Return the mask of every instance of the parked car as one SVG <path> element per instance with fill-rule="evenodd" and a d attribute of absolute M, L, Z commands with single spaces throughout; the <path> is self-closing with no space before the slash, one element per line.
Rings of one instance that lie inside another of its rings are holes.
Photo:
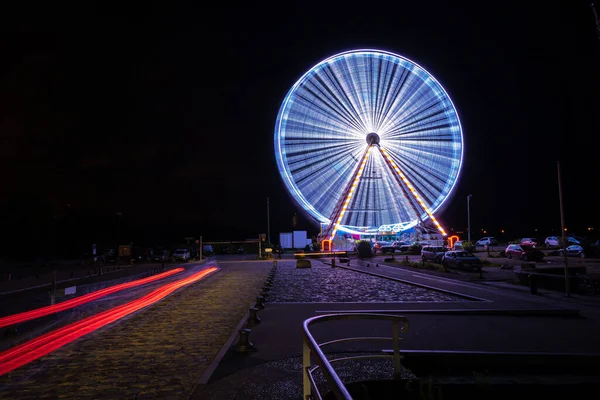
<path fill-rule="evenodd" d="M 538 261 L 544 259 L 544 254 L 541 250 L 536 249 L 532 246 L 521 244 L 511 244 L 506 248 L 505 252 L 507 259 L 517 258 L 522 260 L 531 261 Z"/>
<path fill-rule="evenodd" d="M 426 246 L 422 248 L 421 253 L 422 260 L 425 262 L 430 260 L 439 263 L 441 263 L 443 257 L 446 252 L 446 248 L 442 246 Z"/>
<path fill-rule="evenodd" d="M 521 239 L 521 244 L 533 247 L 537 246 L 538 240 L 539 239 L 528 237 Z"/>
<path fill-rule="evenodd" d="M 373 246 L 373 251 L 374 253 L 379 252 L 381 252 L 383 247 L 391 247 L 391 245 L 389 242 L 383 241 L 376 241 L 374 245 Z"/>
<path fill-rule="evenodd" d="M 574 244 L 576 245 L 571 245 L 566 248 L 566 252 L 567 256 L 574 256 L 582 258 L 585 258 L 585 254 L 584 249 L 581 245 Z M 559 249 L 559 255 L 562 256 L 563 254 L 563 249 Z"/>
<path fill-rule="evenodd" d="M 546 238 L 544 242 L 546 247 L 558 247 L 559 245 L 559 238 L 555 236 L 550 236 Z"/>
<path fill-rule="evenodd" d="M 177 249 L 173 252 L 172 259 L 175 261 L 189 261 L 191 257 L 190 251 L 188 249 L 180 248 L 181 249 Z"/>
<path fill-rule="evenodd" d="M 167 249 L 163 249 L 161 250 L 157 250 L 154 252 L 152 260 L 158 262 L 169 261 L 170 259 L 170 253 Z"/>
<path fill-rule="evenodd" d="M 561 244 L 562 237 L 554 236 L 550 236 L 545 239 L 545 243 L 546 247 L 559 247 Z M 573 244 L 580 245 L 583 243 L 583 239 L 581 238 L 576 237 L 572 236 L 568 236 L 567 239 L 568 244 Z"/>
<path fill-rule="evenodd" d="M 118 259 L 117 256 L 117 250 L 115 249 L 105 249 L 98 257 L 98 261 L 99 261 L 105 264 L 116 264 Z"/>
<path fill-rule="evenodd" d="M 464 251 L 458 251 L 449 251 L 445 253 L 442 259 L 442 265 L 447 268 L 472 269 L 477 270 L 481 270 L 482 264 L 480 258 L 471 253 Z"/>
<path fill-rule="evenodd" d="M 384 254 L 395 253 L 396 249 L 393 245 L 388 243 L 389 244 L 382 244 L 380 248 L 381 253 Z"/>
<path fill-rule="evenodd" d="M 483 246 L 496 245 L 499 243 L 498 242 L 495 237 L 486 237 L 482 238 L 475 243 L 477 247 L 478 246 Z"/>
<path fill-rule="evenodd" d="M 400 252 L 407 252 L 410 250 L 411 246 L 409 242 L 405 241 L 394 241 L 392 244 L 392 245 L 395 249 L 395 251 Z"/>

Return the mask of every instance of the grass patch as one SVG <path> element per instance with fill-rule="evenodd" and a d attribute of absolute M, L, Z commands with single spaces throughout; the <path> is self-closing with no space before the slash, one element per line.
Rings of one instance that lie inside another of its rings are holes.
<path fill-rule="evenodd" d="M 447 272 L 446 268 L 442 264 L 438 264 L 426 262 L 425 263 L 421 262 L 413 262 L 405 260 L 400 261 L 395 261 L 391 262 L 392 264 L 402 266 L 413 267 L 411 268 L 422 269 L 433 270 L 443 272 Z"/>

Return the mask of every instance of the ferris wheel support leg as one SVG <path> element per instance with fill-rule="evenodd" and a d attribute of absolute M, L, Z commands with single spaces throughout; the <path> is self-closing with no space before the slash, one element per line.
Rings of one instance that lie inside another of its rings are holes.
<path fill-rule="evenodd" d="M 447 234 L 443 228 L 423 201 L 419 195 L 414 187 L 407 178 L 402 172 L 396 163 L 392 160 L 390 156 L 385 149 L 380 146 L 379 148 L 391 170 L 396 174 L 407 187 L 415 199 L 431 219 L 437 228 L 443 236 L 446 236 Z"/>
<path fill-rule="evenodd" d="M 365 150 L 365 151 L 359 162 L 358 167 L 354 172 L 352 178 L 349 182 L 344 191 L 330 218 L 331 222 L 324 233 L 323 240 L 328 239 L 330 244 L 330 249 L 332 249 L 334 236 L 337 231 L 356 188 L 361 177 L 370 153 L 373 146 L 369 145 Z"/>

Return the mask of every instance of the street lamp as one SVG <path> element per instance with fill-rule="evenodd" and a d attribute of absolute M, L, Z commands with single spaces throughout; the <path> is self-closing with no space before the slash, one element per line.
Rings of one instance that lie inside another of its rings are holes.
<path fill-rule="evenodd" d="M 470 215 L 470 198 L 472 197 L 472 193 L 467 196 L 467 202 L 468 220 L 468 242 L 471 242 L 471 234 Z"/>

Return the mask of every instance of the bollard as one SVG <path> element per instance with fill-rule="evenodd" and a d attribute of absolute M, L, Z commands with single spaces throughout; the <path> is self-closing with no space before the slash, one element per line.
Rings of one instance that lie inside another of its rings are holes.
<path fill-rule="evenodd" d="M 535 279 L 535 275 L 531 274 L 529 274 L 528 277 L 529 278 L 530 294 L 537 294 L 537 283 Z"/>
<path fill-rule="evenodd" d="M 260 296 L 256 297 L 256 303 L 255 307 L 259 309 L 264 309 L 265 307 L 264 301 L 264 297 L 263 296 Z"/>
<path fill-rule="evenodd" d="M 273 268 L 276 268 L 277 266 L 277 262 L 275 259 L 273 262 Z"/>
<path fill-rule="evenodd" d="M 479 279 L 483 279 L 482 268 L 483 267 L 479 267 Z"/>
<path fill-rule="evenodd" d="M 249 311 L 249 316 L 247 322 L 247 326 L 254 326 L 260 324 L 260 319 L 257 315 L 258 309 L 256 308 L 250 308 Z"/>
<path fill-rule="evenodd" d="M 251 351 L 254 347 L 252 343 L 249 340 L 249 335 L 251 331 L 251 330 L 247 328 L 244 328 L 239 330 L 239 338 L 238 342 L 235 347 L 235 351 L 243 353 Z"/>
<path fill-rule="evenodd" d="M 331 267 L 333 268 L 337 267 L 336 266 L 335 258 L 332 258 L 331 261 Z"/>
<path fill-rule="evenodd" d="M 378 262 L 376 265 L 377 269 L 379 266 Z"/>
<path fill-rule="evenodd" d="M 370 263 L 367 263 L 367 267 L 370 267 Z"/>
<path fill-rule="evenodd" d="M 350 266 L 350 261 L 348 261 L 347 264 L 347 266 Z"/>

